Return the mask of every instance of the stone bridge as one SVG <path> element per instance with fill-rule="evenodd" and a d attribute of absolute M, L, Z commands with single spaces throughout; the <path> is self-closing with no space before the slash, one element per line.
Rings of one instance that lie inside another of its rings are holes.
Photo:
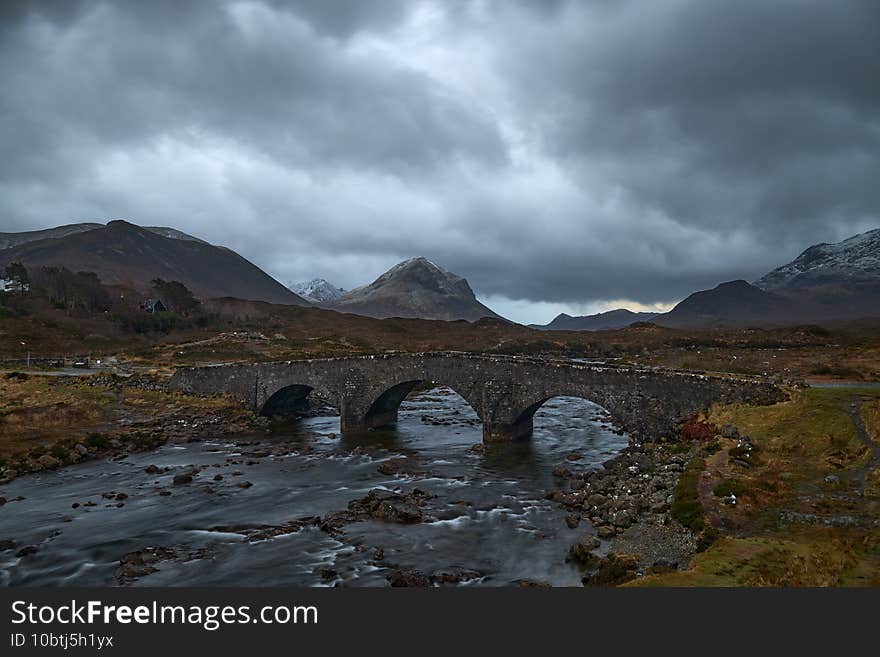
<path fill-rule="evenodd" d="M 265 415 L 282 415 L 308 408 L 308 396 L 312 393 L 339 408 L 342 432 L 357 431 L 395 423 L 400 403 L 420 382 L 450 387 L 466 400 L 482 421 L 484 441 L 508 440 L 530 435 L 533 415 L 547 400 L 557 396 L 581 397 L 603 406 L 633 437 L 644 439 L 672 434 L 683 420 L 717 402 L 741 401 L 766 405 L 786 398 L 783 392 L 765 380 L 714 376 L 688 372 L 526 357 L 484 355 L 457 352 L 396 354 L 260 363 L 223 364 L 178 369 L 169 383 L 172 390 L 205 395 L 226 393 Z"/>

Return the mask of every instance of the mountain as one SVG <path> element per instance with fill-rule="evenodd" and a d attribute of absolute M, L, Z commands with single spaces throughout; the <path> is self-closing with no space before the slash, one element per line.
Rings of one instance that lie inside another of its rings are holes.
<path fill-rule="evenodd" d="M 295 284 L 289 286 L 291 290 L 311 302 L 317 304 L 332 302 L 337 300 L 344 296 L 347 291 L 331 284 L 323 278 L 315 278 L 308 281 Z"/>
<path fill-rule="evenodd" d="M 172 229 L 160 230 L 185 237 L 171 237 L 151 229 L 118 220 L 91 229 L 20 243 L 13 247 L 0 250 L 0 268 L 13 261 L 22 261 L 27 267 L 62 266 L 72 271 L 94 271 L 103 283 L 128 285 L 143 292 L 149 291 L 151 280 L 157 278 L 180 281 L 201 298 L 231 297 L 291 305 L 311 305 L 233 250 L 212 245 Z"/>
<path fill-rule="evenodd" d="M 451 273 L 422 257 L 417 257 L 398 264 L 369 284 L 352 290 L 334 302 L 323 305 L 334 310 L 379 318 L 394 317 L 475 321 L 485 317 L 503 319 L 478 301 L 466 279 Z"/>
<path fill-rule="evenodd" d="M 678 328 L 688 328 L 722 326 L 737 326 L 790 323 L 789 319 L 797 322 L 803 313 L 792 301 L 782 296 L 765 291 L 742 280 L 723 283 L 712 289 L 693 293 L 668 312 L 656 316 L 652 321 L 663 326 Z"/>
<path fill-rule="evenodd" d="M 793 261 L 770 272 L 755 282 L 756 286 L 766 290 L 775 290 L 811 287 L 821 285 L 835 285 L 857 281 L 871 281 L 880 282 L 880 229 L 875 229 L 834 244 L 821 243 L 808 248 Z"/>
<path fill-rule="evenodd" d="M 787 325 L 880 317 L 880 229 L 875 229 L 834 244 L 819 244 L 809 247 L 793 261 L 770 272 L 751 285 L 741 280 L 724 283 L 713 289 L 692 294 L 667 313 L 655 317 L 652 321 L 660 325 L 678 328 L 725 326 Z"/>
<path fill-rule="evenodd" d="M 633 312 L 627 309 L 618 309 L 585 316 L 571 316 L 565 313 L 560 314 L 547 325 L 533 325 L 533 328 L 552 330 L 587 330 L 592 331 L 622 328 L 636 322 L 651 322 L 659 313 L 647 312 Z"/>

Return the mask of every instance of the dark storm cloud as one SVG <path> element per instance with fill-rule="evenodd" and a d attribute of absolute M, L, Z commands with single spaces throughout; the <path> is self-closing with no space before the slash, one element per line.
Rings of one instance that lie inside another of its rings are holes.
<path fill-rule="evenodd" d="M 230 5 L 225 12 L 196 12 L 188 2 L 182 14 L 175 9 L 180 3 L 153 4 L 115 5 L 87 5 L 77 23 L 66 28 L 42 23 L 32 13 L 19 34 L 4 40 L 2 74 L 17 89 L 4 100 L 5 132 L 30 132 L 24 146 L 49 169 L 57 171 L 50 143 L 59 136 L 124 148 L 163 134 L 192 139 L 194 133 L 236 141 L 290 164 L 316 166 L 337 165 L 394 168 L 433 166 L 437 161 L 463 153 L 494 159 L 504 158 L 502 145 L 490 121 L 440 90 L 423 76 L 401 68 L 379 67 L 350 55 L 321 39 L 299 16 L 288 11 L 272 12 L 260 5 Z M 8 162 L 8 166 L 27 174 L 27 168 Z"/>
<path fill-rule="evenodd" d="M 596 156 L 628 160 L 618 174 L 623 181 L 632 170 L 630 188 L 635 194 L 685 220 L 721 223 L 734 219 L 790 234 L 804 229 L 803 220 L 819 225 L 837 208 L 845 204 L 852 212 L 877 213 L 880 188 L 872 182 L 880 140 L 877 121 L 880 95 L 880 9 L 875 2 L 769 2 L 752 0 L 734 3 L 670 3 L 674 9 L 624 23 L 597 46 L 575 43 L 557 63 L 574 111 L 547 129 L 555 152 L 589 159 Z M 717 207 L 713 200 L 730 201 L 715 185 L 731 187 L 751 205 L 746 209 Z M 666 176 L 654 166 L 652 154 L 675 157 L 677 165 Z M 749 187 L 749 194 L 742 196 L 741 185 Z M 697 185 L 679 183 L 683 176 Z"/>
<path fill-rule="evenodd" d="M 0 214 L 6 231 L 84 220 L 126 217 L 140 223 L 172 225 L 237 249 L 284 281 L 320 275 L 347 286 L 365 282 L 404 256 L 425 255 L 468 277 L 483 295 L 583 306 L 598 300 L 668 301 L 729 278 L 755 277 L 817 241 L 838 239 L 880 223 L 880 8 L 875 1 L 657 0 L 412 2 L 390 1 L 177 3 L 9 2 L 0 4 L 0 143 Z"/>

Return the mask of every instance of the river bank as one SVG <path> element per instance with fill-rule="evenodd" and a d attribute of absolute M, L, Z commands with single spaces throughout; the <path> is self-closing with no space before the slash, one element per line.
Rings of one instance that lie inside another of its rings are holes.
<path fill-rule="evenodd" d="M 42 472 L 98 458 L 118 458 L 131 453 L 153 450 L 168 442 L 179 443 L 201 440 L 209 436 L 234 435 L 265 430 L 268 422 L 227 399 L 198 397 L 166 392 L 164 377 L 144 375 L 120 377 L 104 373 L 79 377 L 47 376 L 14 372 L 0 377 L 0 483 L 7 483 L 22 475 Z"/>

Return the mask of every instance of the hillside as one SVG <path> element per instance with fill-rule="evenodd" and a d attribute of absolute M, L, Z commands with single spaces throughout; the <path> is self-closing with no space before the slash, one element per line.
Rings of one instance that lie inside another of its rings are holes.
<path fill-rule="evenodd" d="M 182 282 L 201 298 L 228 297 L 297 305 L 309 305 L 307 301 L 294 293 L 247 260 L 229 249 L 212 245 L 174 230 L 175 237 L 165 236 L 171 229 L 161 229 L 165 234 L 123 221 L 111 221 L 105 226 L 27 242 L 0 251 L 0 267 L 14 261 L 20 261 L 30 268 L 49 266 L 65 267 L 70 270 L 95 272 L 104 284 L 123 284 L 144 292 L 149 289 L 151 280 L 158 278 Z"/>

